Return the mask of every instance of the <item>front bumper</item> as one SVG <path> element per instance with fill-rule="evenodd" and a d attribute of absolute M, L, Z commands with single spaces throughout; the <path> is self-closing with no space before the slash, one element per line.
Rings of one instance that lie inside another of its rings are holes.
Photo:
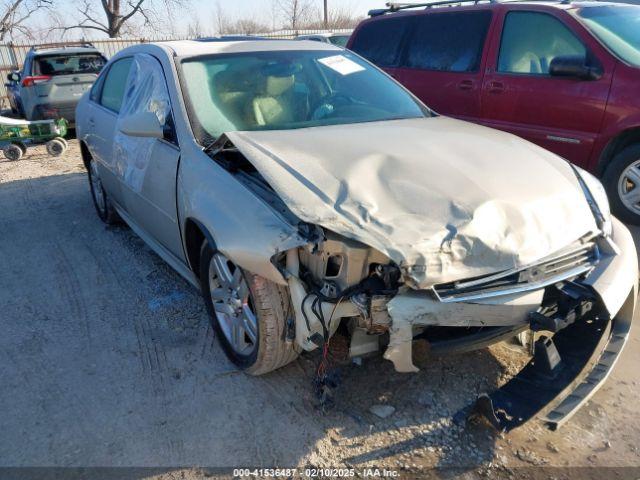
<path fill-rule="evenodd" d="M 472 410 L 470 415 L 483 417 L 499 430 L 508 431 L 521 425 L 537 415 L 542 415 L 547 426 L 553 430 L 557 429 L 591 398 L 604 383 L 612 371 L 627 341 L 633 320 L 640 315 L 638 304 L 638 263 L 636 251 L 630 232 L 619 221 L 614 220 L 613 244 L 597 268 L 583 283 L 591 287 L 597 294 L 599 304 L 604 311 L 601 317 L 587 321 L 579 321 L 555 334 L 552 338 L 560 363 L 551 371 L 540 356 L 535 356 L 524 369 L 501 388 L 490 394 L 481 395 Z"/>
<path fill-rule="evenodd" d="M 462 341 L 450 342 L 453 350 L 463 351 L 493 343 L 530 328 L 552 332 L 552 339 L 536 341 L 536 355 L 523 370 L 499 390 L 479 398 L 472 413 L 486 417 L 499 430 L 511 430 L 546 410 L 547 425 L 556 429 L 596 392 L 610 374 L 626 342 L 633 319 L 638 313 L 638 260 L 635 246 L 629 230 L 614 218 L 612 238 L 598 240 L 599 259 L 595 268 L 572 282 L 552 283 L 541 289 L 507 294 L 494 294 L 487 298 L 447 303 L 428 298 L 421 292 L 406 292 L 395 297 L 387 306 L 392 320 L 389 346 L 384 357 L 394 362 L 397 371 L 417 371 L 411 360 L 411 340 L 417 326 L 480 327 L 478 334 L 466 344 Z M 559 308 L 547 319 L 539 313 L 550 292 L 561 291 L 562 300 L 552 305 L 563 306 L 569 294 L 574 296 L 570 303 L 571 309 Z M 448 349 L 434 344 L 434 351 Z M 554 321 L 540 323 L 540 318 Z"/>

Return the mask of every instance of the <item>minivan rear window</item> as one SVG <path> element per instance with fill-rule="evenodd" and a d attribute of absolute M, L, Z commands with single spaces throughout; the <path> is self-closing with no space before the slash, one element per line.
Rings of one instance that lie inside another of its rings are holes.
<path fill-rule="evenodd" d="M 400 49 L 403 37 L 410 23 L 410 17 L 403 16 L 399 16 L 394 18 L 387 18 L 366 23 L 359 28 L 350 49 L 378 66 L 393 66 L 397 64 Z"/>
<path fill-rule="evenodd" d="M 46 75 L 50 76 L 63 75 L 81 74 L 85 73 L 90 74 L 96 74 L 100 72 L 106 62 L 105 58 L 99 54 L 81 54 L 73 55 L 65 54 L 67 55 L 47 56 L 37 57 L 34 61 L 34 75 Z"/>
<path fill-rule="evenodd" d="M 464 72 L 473 72 L 479 69 L 484 45 L 491 20 L 491 11 L 478 11 L 474 12 L 438 13 L 416 16 L 413 33 L 408 43 L 405 66 L 411 68 L 439 71 Z"/>

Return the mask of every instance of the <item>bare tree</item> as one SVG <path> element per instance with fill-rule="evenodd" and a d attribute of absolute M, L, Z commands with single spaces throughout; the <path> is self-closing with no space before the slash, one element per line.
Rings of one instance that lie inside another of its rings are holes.
<path fill-rule="evenodd" d="M 295 30 L 299 28 L 310 19 L 314 12 L 314 9 L 310 0 L 276 0 L 281 14 L 285 21 L 286 27 Z"/>
<path fill-rule="evenodd" d="M 200 37 L 203 35 L 203 31 L 201 23 L 199 17 L 196 15 L 192 15 L 191 19 L 187 27 L 187 35 L 190 37 Z"/>
<path fill-rule="evenodd" d="M 306 22 L 305 28 L 314 29 L 327 29 L 331 30 L 342 29 L 350 29 L 355 27 L 362 19 L 353 13 L 353 10 L 347 6 L 343 6 L 337 7 L 330 7 L 326 13 L 326 19 L 322 16 Z"/>
<path fill-rule="evenodd" d="M 78 9 L 81 19 L 79 23 L 70 26 L 64 27 L 65 31 L 73 29 L 86 29 L 99 31 L 105 33 L 111 38 L 115 38 L 122 35 L 127 25 L 132 19 L 137 18 L 142 19 L 147 26 L 153 24 L 156 16 L 153 12 L 158 8 L 150 8 L 154 5 L 154 0 L 127 0 L 125 3 L 120 0 L 83 0 Z M 173 6 L 183 4 L 183 0 L 163 0 L 164 7 L 168 10 Z"/>
<path fill-rule="evenodd" d="M 213 15 L 213 19 L 217 35 L 238 34 L 252 34 L 263 33 L 269 31 L 269 26 L 263 23 L 254 16 L 240 18 L 236 18 L 228 15 L 222 8 L 219 2 L 216 2 Z"/>
<path fill-rule="evenodd" d="M 25 26 L 25 22 L 37 11 L 41 9 L 50 7 L 52 4 L 52 0 L 5 0 L 0 7 L 0 41 L 5 40 L 7 36 L 11 36 L 14 32 L 18 32 L 26 36 L 30 37 L 29 29 Z"/>
<path fill-rule="evenodd" d="M 213 14 L 214 16 L 213 20 L 216 27 L 216 33 L 220 35 L 227 33 L 231 22 L 222 7 L 219 1 L 217 1 L 214 10 Z"/>

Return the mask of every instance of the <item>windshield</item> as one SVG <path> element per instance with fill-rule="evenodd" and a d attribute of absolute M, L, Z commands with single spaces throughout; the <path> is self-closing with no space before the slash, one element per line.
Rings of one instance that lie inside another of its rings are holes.
<path fill-rule="evenodd" d="M 334 45 L 342 47 L 346 47 L 347 44 L 349 39 L 349 35 L 342 35 L 338 36 L 333 36 L 329 37 L 329 39 L 330 43 L 334 44 Z"/>
<path fill-rule="evenodd" d="M 100 54 L 86 54 L 70 55 L 65 55 L 37 57 L 34 66 L 34 75 L 48 75 L 50 76 L 87 73 L 90 74 L 96 74 L 100 72 L 106 61 Z"/>
<path fill-rule="evenodd" d="M 268 51 L 194 58 L 182 61 L 182 80 L 194 132 L 202 144 L 229 131 L 266 130 L 279 130 L 422 117 L 429 115 L 429 111 L 390 78 L 350 52 L 324 51 Z"/>
<path fill-rule="evenodd" d="M 640 67 L 640 6 L 598 6 L 582 8 L 576 11 L 576 14 L 591 31 L 615 54 L 627 63 Z"/>

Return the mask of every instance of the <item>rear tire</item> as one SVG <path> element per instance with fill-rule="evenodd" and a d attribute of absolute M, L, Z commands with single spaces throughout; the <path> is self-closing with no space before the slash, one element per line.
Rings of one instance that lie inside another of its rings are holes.
<path fill-rule="evenodd" d="M 298 355 L 292 341 L 286 340 L 287 322 L 293 313 L 288 288 L 276 284 L 257 275 L 247 272 L 236 266 L 220 253 L 213 250 L 206 240 L 202 245 L 200 257 L 200 274 L 202 294 L 214 329 L 221 345 L 227 356 L 233 363 L 250 375 L 262 375 L 284 366 L 296 359 Z M 247 325 L 244 311 L 249 308 L 256 322 L 255 331 L 249 332 L 250 328 L 242 331 L 243 339 L 234 341 L 233 329 L 229 325 Z M 228 277 L 237 279 L 239 295 L 225 298 L 225 286 L 232 282 L 221 281 L 220 277 Z M 234 308 L 228 306 L 238 301 L 234 314 L 230 314 L 224 309 Z M 219 274 L 221 262 L 228 268 L 227 274 Z"/>
<path fill-rule="evenodd" d="M 88 176 L 93 203 L 99 218 L 107 225 L 113 225 L 119 223 L 120 219 L 102 184 L 95 160 L 91 158 L 89 161 Z"/>
<path fill-rule="evenodd" d="M 65 148 L 65 150 L 68 149 L 69 145 L 67 140 L 65 138 L 61 137 L 56 137 L 55 139 L 60 141 L 64 144 Z"/>
<path fill-rule="evenodd" d="M 66 142 L 59 138 L 54 138 L 46 143 L 46 148 L 47 152 L 50 156 L 57 157 L 61 156 L 65 152 L 67 148 Z"/>
<path fill-rule="evenodd" d="M 625 223 L 629 224 L 640 225 L 640 143 L 626 148 L 615 156 L 607 168 L 602 180 L 609 197 L 612 211 L 616 217 Z"/>

